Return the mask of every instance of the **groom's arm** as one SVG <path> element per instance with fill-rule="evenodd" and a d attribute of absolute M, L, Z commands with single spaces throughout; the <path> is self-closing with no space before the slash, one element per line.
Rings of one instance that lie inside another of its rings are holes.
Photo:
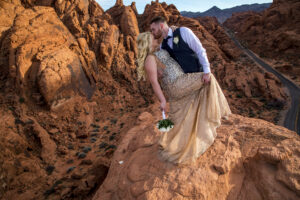
<path fill-rule="evenodd" d="M 204 73 L 209 73 L 211 72 L 210 68 L 210 64 L 208 59 L 207 57 L 206 50 L 202 45 L 198 37 L 194 34 L 192 30 L 186 27 L 181 27 L 180 30 L 181 35 L 183 39 L 189 46 L 197 55 L 201 65 L 202 63 Z"/>

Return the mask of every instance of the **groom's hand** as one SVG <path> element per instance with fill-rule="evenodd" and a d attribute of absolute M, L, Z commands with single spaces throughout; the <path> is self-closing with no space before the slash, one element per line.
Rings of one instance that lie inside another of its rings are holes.
<path fill-rule="evenodd" d="M 208 84 L 210 81 L 210 73 L 204 73 L 202 77 L 202 81 L 204 84 Z"/>

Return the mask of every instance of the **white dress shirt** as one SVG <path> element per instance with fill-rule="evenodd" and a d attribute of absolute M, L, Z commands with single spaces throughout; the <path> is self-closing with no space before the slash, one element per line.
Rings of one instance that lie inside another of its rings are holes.
<path fill-rule="evenodd" d="M 202 45 L 200 41 L 196 35 L 194 34 L 192 30 L 186 27 L 180 27 L 180 32 L 181 36 L 185 43 L 187 43 L 190 48 L 196 53 L 199 60 L 200 64 L 202 64 L 204 73 L 210 73 L 210 65 L 209 61 L 207 57 L 206 50 Z M 173 32 L 171 28 L 169 28 L 168 36 L 170 36 L 172 37 L 168 39 L 168 44 L 171 49 L 173 49 Z"/>

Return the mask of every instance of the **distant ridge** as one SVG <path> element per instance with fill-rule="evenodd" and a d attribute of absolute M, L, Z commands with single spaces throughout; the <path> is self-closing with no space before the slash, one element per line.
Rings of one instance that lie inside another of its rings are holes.
<path fill-rule="evenodd" d="M 182 16 L 194 18 L 196 17 L 209 16 L 215 16 L 218 20 L 221 24 L 222 23 L 232 16 L 232 13 L 238 12 L 253 11 L 260 12 L 270 7 L 271 3 L 265 3 L 261 4 L 255 3 L 257 4 L 247 4 L 230 8 L 224 9 L 223 10 L 221 9 L 216 6 L 214 6 L 208 10 L 204 12 L 198 12 L 182 11 L 181 14 Z"/>

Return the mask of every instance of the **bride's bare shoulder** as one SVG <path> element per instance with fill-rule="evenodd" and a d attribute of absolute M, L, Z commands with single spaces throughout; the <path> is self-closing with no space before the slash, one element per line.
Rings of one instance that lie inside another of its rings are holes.
<path fill-rule="evenodd" d="M 153 54 L 148 54 L 145 60 L 145 65 L 146 69 L 148 66 L 155 65 L 156 63 L 156 56 Z"/>
<path fill-rule="evenodd" d="M 153 54 L 149 54 L 146 58 L 145 63 L 145 68 L 150 68 L 150 67 L 154 69 L 155 68 L 159 69 L 157 70 L 165 69 L 165 65 L 161 62 L 159 56 L 157 56 L 154 52 Z"/>

